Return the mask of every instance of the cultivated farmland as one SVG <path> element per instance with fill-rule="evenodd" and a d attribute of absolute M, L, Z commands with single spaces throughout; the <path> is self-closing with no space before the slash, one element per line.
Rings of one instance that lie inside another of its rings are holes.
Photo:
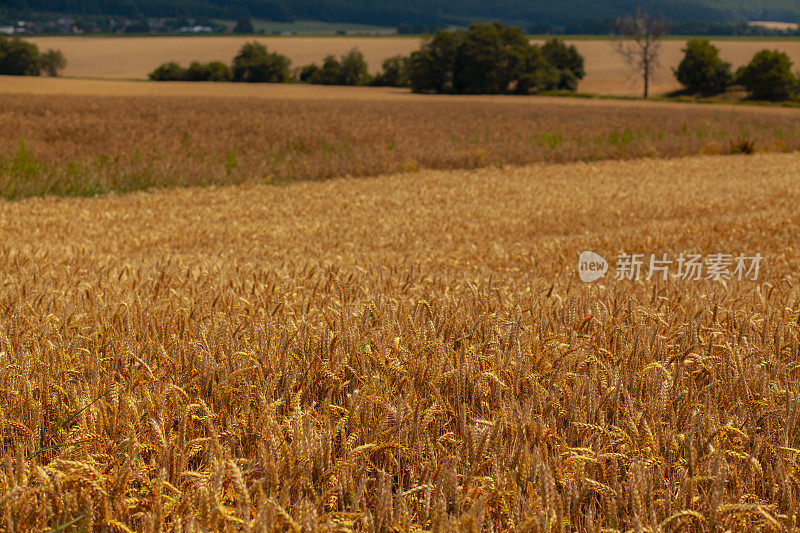
<path fill-rule="evenodd" d="M 797 109 L 545 98 L 421 97 L 397 89 L 339 88 L 256 84 L 176 84 L 101 82 L 19 78 L 8 81 L 33 87 L 134 91 L 186 92 L 192 96 L 123 96 L 103 98 L 67 95 L 0 95 L 0 119 L 5 126 L 0 133 L 0 196 L 13 199 L 44 194 L 67 195 L 92 195 L 110 191 L 122 192 L 157 187 L 289 182 L 434 169 L 475 168 L 539 162 L 564 162 L 731 153 L 749 150 L 786 152 L 800 148 Z M 212 98 L 208 96 L 241 90 L 241 98 Z"/>
<path fill-rule="evenodd" d="M 42 37 L 30 39 L 43 49 L 52 48 L 62 49 L 70 61 L 64 75 L 97 78 L 145 79 L 148 73 L 161 63 L 174 60 L 186 65 L 193 60 L 217 60 L 229 62 L 247 38 L 239 37 L 216 36 L 212 37 L 110 37 L 106 38 Z M 384 58 L 399 54 L 406 55 L 420 46 L 419 39 L 411 37 L 260 37 L 256 39 L 270 48 L 291 58 L 295 66 L 321 61 L 327 53 L 340 55 L 356 47 L 364 53 L 372 71 L 378 71 Z M 578 87 L 581 92 L 620 95 L 639 95 L 641 91 L 639 82 L 616 53 L 611 43 L 604 38 L 573 41 L 586 60 L 587 76 Z M 764 48 L 775 48 L 785 51 L 800 65 L 800 40 L 724 40 L 713 43 L 721 49 L 722 58 L 732 63 L 735 68 L 748 62 L 756 52 Z M 652 88 L 655 95 L 680 88 L 670 70 L 676 67 L 682 56 L 681 49 L 685 44 L 685 39 L 675 38 L 664 42 L 661 64 L 657 70 Z"/>
<path fill-rule="evenodd" d="M 800 109 L 789 107 L 550 97 L 414 95 L 406 89 L 0 77 L 0 510 L 2 531 L 592 531 L 799 531 L 800 510 Z M 704 257 L 702 276 L 647 275 L 652 260 Z M 712 275 L 726 254 L 763 258 L 757 276 Z M 607 258 L 612 269 L 593 283 L 581 282 L 577 258 L 588 250 Z M 616 261 L 625 254 L 642 254 L 641 275 L 624 280 Z"/>
<path fill-rule="evenodd" d="M 169 190 L 93 199 L 39 199 L 0 204 L 2 290 L 0 320 L 3 528 L 23 531 L 71 523 L 104 530 L 312 530 L 463 529 L 563 531 L 613 529 L 774 530 L 798 527 L 798 478 L 798 352 L 800 327 L 797 154 L 771 154 L 431 172 L 291 185 Z M 586 248 L 611 256 L 621 252 L 759 252 L 768 258 L 759 281 L 606 281 L 584 286 L 573 275 L 578 252 Z"/>

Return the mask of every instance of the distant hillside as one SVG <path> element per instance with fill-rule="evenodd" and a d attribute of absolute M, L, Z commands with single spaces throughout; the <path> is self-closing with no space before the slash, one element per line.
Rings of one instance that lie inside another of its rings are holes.
<path fill-rule="evenodd" d="M 630 12 L 637 6 L 677 21 L 705 21 L 738 22 L 757 20 L 796 22 L 800 19 L 800 2 L 795 0 L 608 0 L 600 2 L 593 0 L 443 0 L 436 2 L 424 0 L 131 0 L 3 0 L 0 6 L 7 14 L 42 12 L 94 15 L 99 14 L 125 16 L 133 18 L 154 17 L 210 17 L 231 19 L 248 16 L 283 21 L 295 19 L 361 23 L 392 26 L 402 23 L 431 24 L 448 24 L 491 19 L 522 25 L 541 24 L 561 25 L 572 24 L 588 19 L 606 19 Z"/>

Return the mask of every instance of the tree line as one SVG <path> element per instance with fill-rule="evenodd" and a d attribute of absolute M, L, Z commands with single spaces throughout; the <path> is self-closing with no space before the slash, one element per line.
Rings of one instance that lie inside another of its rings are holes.
<path fill-rule="evenodd" d="M 161 65 L 150 74 L 150 79 L 160 81 L 299 82 L 328 85 L 363 85 L 409 87 L 416 92 L 489 94 L 512 93 L 525 94 L 553 90 L 575 91 L 585 74 L 583 58 L 574 46 L 569 46 L 557 38 L 552 38 L 542 46 L 532 45 L 521 29 L 496 23 L 472 24 L 467 30 L 439 31 L 408 57 L 397 56 L 386 59 L 377 75 L 371 75 L 362 53 L 355 49 L 339 57 L 329 55 L 319 64 L 309 64 L 293 70 L 289 58 L 274 52 L 257 42 L 247 42 L 233 59 L 230 67 L 220 62 L 207 63 L 193 62 L 186 69 L 173 62 Z"/>
<path fill-rule="evenodd" d="M 440 27 L 463 23 L 464 19 L 480 20 L 493 19 L 514 20 L 523 25 L 546 24 L 557 26 L 580 24 L 586 19 L 599 20 L 628 13 L 638 6 L 677 21 L 693 21 L 745 22 L 751 20 L 771 20 L 796 21 L 800 19 L 800 5 L 794 0 L 703 0 L 668 2 L 664 0 L 618 0 L 611 5 L 607 2 L 532 0 L 440 0 L 433 5 L 427 0 L 264 0 L 5 0 L 0 6 L 0 11 L 14 14 L 35 13 L 66 13 L 74 15 L 116 15 L 132 18 L 199 17 L 235 20 L 244 17 L 255 17 L 278 21 L 305 20 L 363 23 L 377 25 L 419 24 Z"/>
<path fill-rule="evenodd" d="M 795 98 L 800 94 L 800 79 L 792 70 L 793 63 L 787 54 L 778 50 L 765 49 L 757 52 L 748 65 L 741 66 L 734 74 L 730 63 L 723 61 L 719 55 L 719 49 L 705 39 L 691 39 L 683 50 L 684 56 L 680 64 L 674 71 L 675 78 L 684 86 L 686 93 L 712 96 L 724 93 L 731 87 L 737 85 L 744 87 L 753 100 L 783 101 Z"/>
<path fill-rule="evenodd" d="M 778 50 L 764 49 L 755 54 L 750 63 L 739 68 L 734 75 L 730 64 L 720 58 L 718 49 L 705 39 L 691 39 L 683 50 L 684 56 L 677 69 L 673 69 L 675 77 L 685 88 L 685 93 L 706 96 L 722 94 L 735 85 L 742 86 L 752 100 L 782 101 L 797 98 L 800 93 L 800 76 L 792 71 L 793 63 L 787 54 Z M 616 49 L 629 65 L 642 77 L 644 97 L 649 97 L 649 82 L 659 61 L 661 40 L 670 33 L 671 23 L 665 19 L 652 16 L 638 8 L 632 16 L 622 17 L 617 20 Z"/>
<path fill-rule="evenodd" d="M 206 63 L 195 61 L 185 68 L 174 62 L 165 63 L 149 74 L 150 79 L 158 81 L 223 81 L 272 83 L 297 82 L 330 85 L 364 85 L 409 87 L 416 92 L 460 94 L 530 94 L 545 91 L 575 91 L 585 74 L 584 59 L 575 48 L 554 37 L 541 46 L 531 44 L 521 29 L 496 23 L 473 24 L 467 30 L 439 31 L 408 57 L 397 56 L 386 59 L 377 75 L 371 75 L 363 55 L 356 48 L 339 57 L 328 55 L 320 65 L 310 64 L 292 70 L 289 57 L 268 50 L 259 42 L 247 42 L 228 65 L 218 61 Z M 694 38 L 687 43 L 682 61 L 673 72 L 688 94 L 711 96 L 723 93 L 733 86 L 743 86 L 751 99 L 778 101 L 798 98 L 800 91 L 800 76 L 792 71 L 793 63 L 785 52 L 766 49 L 758 52 L 748 64 L 733 72 L 731 65 L 720 58 L 718 49 L 707 40 Z M 660 40 L 669 33 L 669 23 L 637 10 L 633 16 L 618 19 L 617 50 L 644 80 L 644 97 L 648 96 L 649 80 L 658 62 Z M 0 37 L 0 75 L 57 75 L 66 65 L 66 57 L 58 50 L 40 51 L 35 44 L 16 38 Z"/>
<path fill-rule="evenodd" d="M 35 44 L 16 38 L 0 37 L 0 75 L 38 76 L 44 73 L 55 77 L 66 65 L 66 59 L 61 51 L 50 49 L 42 53 Z"/>
<path fill-rule="evenodd" d="M 530 94 L 545 91 L 576 91 L 580 80 L 585 76 L 584 59 L 576 49 L 558 38 L 552 38 L 541 46 L 531 44 L 522 30 L 495 22 L 474 24 L 465 30 L 448 31 L 440 30 L 409 56 L 396 56 L 386 59 L 377 75 L 371 75 L 363 55 L 356 48 L 339 57 L 328 55 L 319 65 L 314 63 L 292 70 L 290 59 L 256 42 L 246 43 L 234 58 L 230 67 L 222 62 L 203 63 L 193 62 L 186 68 L 172 62 L 160 66 L 150 74 L 150 79 L 161 81 L 221 81 L 278 83 L 291 82 L 330 85 L 363 85 L 409 87 L 416 92 L 458 94 Z M 775 50 L 762 50 L 755 55 L 750 63 L 733 72 L 731 66 L 719 57 L 719 50 L 707 40 L 693 39 L 688 42 L 681 62 L 673 73 L 688 93 L 711 96 L 723 93 L 733 86 L 743 86 L 751 99 L 779 101 L 794 98 L 800 93 L 800 84 L 788 54 Z M 670 32 L 670 23 L 637 10 L 633 16 L 618 18 L 616 46 L 621 56 L 642 77 L 645 98 L 649 96 L 649 83 L 659 59 L 660 41 Z"/>

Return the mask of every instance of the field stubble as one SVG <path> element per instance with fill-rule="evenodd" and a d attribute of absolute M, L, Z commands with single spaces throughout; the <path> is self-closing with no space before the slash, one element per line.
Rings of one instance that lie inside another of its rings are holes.
<path fill-rule="evenodd" d="M 58 524 L 122 530 L 225 530 L 470 529 L 543 531 L 616 529 L 771 530 L 798 528 L 800 495 L 799 339 L 800 326 L 797 154 L 748 155 L 419 173 L 274 187 L 252 186 L 163 191 L 90 199 L 37 199 L 0 205 L 0 328 L 1 526 L 22 531 Z M 584 248 L 601 252 L 760 252 L 768 259 L 759 282 L 604 282 L 583 286 L 571 275 L 578 254 Z M 88 125 L 76 122 L 76 146 L 86 149 Z"/>
<path fill-rule="evenodd" d="M 796 109 L 708 106 L 544 98 L 463 99 L 456 97 L 402 97 L 384 90 L 385 99 L 343 99 L 287 98 L 113 97 L 20 95 L 0 95 L 0 196 L 11 199 L 43 195 L 91 195 L 163 187 L 232 184 L 250 182 L 282 183 L 345 176 L 364 176 L 425 169 L 474 168 L 542 162 L 559 162 L 732 153 L 749 146 L 762 151 L 793 151 L 800 147 Z"/>

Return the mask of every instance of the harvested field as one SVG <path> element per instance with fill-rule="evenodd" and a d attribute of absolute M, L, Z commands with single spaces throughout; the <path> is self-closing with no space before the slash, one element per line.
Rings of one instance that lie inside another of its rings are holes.
<path fill-rule="evenodd" d="M 62 49 L 68 58 L 66 76 L 101 78 L 146 79 L 148 73 L 161 63 L 175 60 L 187 65 L 192 60 L 218 60 L 229 62 L 248 37 L 208 37 L 84 37 L 40 37 L 30 39 L 41 47 Z M 321 61 L 325 55 L 331 53 L 339 55 L 356 46 L 363 52 L 372 70 L 377 72 L 383 59 L 398 54 L 407 54 L 419 47 L 420 41 L 412 37 L 258 37 L 257 40 L 292 59 L 295 66 Z M 606 39 L 573 41 L 586 60 L 587 76 L 578 89 L 583 92 L 619 95 L 641 95 L 640 81 L 629 70 Z M 713 43 L 721 49 L 721 56 L 736 67 L 749 61 L 756 52 L 764 48 L 776 48 L 785 51 L 800 65 L 800 39 L 794 40 L 720 40 Z M 653 94 L 665 93 L 680 88 L 670 70 L 679 63 L 685 43 L 682 39 L 664 41 L 661 62 L 652 85 Z"/>
<path fill-rule="evenodd" d="M 92 199 L 36 199 L 0 204 L 0 326 L 1 528 L 28 532 L 70 523 L 85 530 L 363 530 L 467 529 L 544 531 L 649 530 L 742 531 L 798 528 L 800 366 L 800 232 L 800 154 L 761 154 L 750 156 L 624 161 L 422 173 L 288 185 L 171 190 Z M 578 254 L 589 248 L 610 258 L 619 253 L 761 253 L 766 261 L 758 281 L 604 281 L 585 286 L 573 275 Z"/>
<path fill-rule="evenodd" d="M 769 29 L 779 30 L 783 31 L 792 30 L 796 30 L 800 24 L 796 23 L 781 22 L 771 21 L 751 21 L 750 25 L 763 27 Z"/>
<path fill-rule="evenodd" d="M 271 86 L 261 97 L 224 98 L 194 97 L 110 97 L 25 95 L 0 95 L 0 196 L 11 199 L 43 195 L 95 195 L 110 191 L 122 192 L 159 187 L 220 185 L 242 183 L 276 183 L 432 169 L 475 168 L 537 162 L 560 162 L 733 153 L 744 151 L 787 151 L 800 149 L 799 109 L 710 106 L 574 99 L 509 97 L 501 98 L 417 97 L 391 90 L 307 88 L 306 97 L 286 97 L 282 87 Z M 239 86 L 230 84 L 207 84 L 206 90 Z M 168 86 L 143 82 L 129 87 Z M 62 80 L 30 80 L 52 85 Z M 96 83 L 63 80 L 66 85 Z M 113 82 L 98 82 L 113 89 Z"/>
<path fill-rule="evenodd" d="M 355 47 L 362 51 L 372 70 L 379 69 L 383 60 L 393 55 L 408 54 L 419 48 L 420 39 L 416 37 L 294 37 L 200 36 L 178 37 L 92 37 L 88 38 L 58 37 L 37 37 L 30 40 L 45 48 L 57 48 L 63 50 L 70 62 L 64 74 L 68 76 L 126 79 L 146 79 L 148 73 L 160 64 L 169 61 L 176 61 L 187 64 L 193 60 L 230 62 L 245 42 L 255 40 L 264 44 L 272 51 L 277 51 L 290 57 L 295 68 L 313 62 L 320 63 L 327 54 L 342 55 Z"/>

